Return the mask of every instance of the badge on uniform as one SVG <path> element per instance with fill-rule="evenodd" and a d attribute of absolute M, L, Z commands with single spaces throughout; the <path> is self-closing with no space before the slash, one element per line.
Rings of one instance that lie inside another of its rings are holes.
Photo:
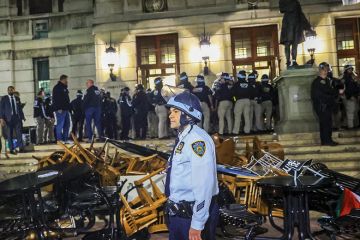
<path fill-rule="evenodd" d="M 320 83 L 322 84 L 326 84 L 326 81 L 325 80 L 321 80 Z"/>
<path fill-rule="evenodd" d="M 197 141 L 193 143 L 192 144 L 192 148 L 195 153 L 196 154 L 201 157 L 205 154 L 206 148 L 205 142 L 203 141 Z"/>
<path fill-rule="evenodd" d="M 180 142 L 175 151 L 175 153 L 179 153 L 180 154 L 184 146 L 184 142 Z"/>

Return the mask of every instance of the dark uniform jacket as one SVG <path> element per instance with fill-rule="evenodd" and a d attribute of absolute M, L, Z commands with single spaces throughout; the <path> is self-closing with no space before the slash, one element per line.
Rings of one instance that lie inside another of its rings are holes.
<path fill-rule="evenodd" d="M 84 118 L 85 112 L 84 114 L 83 103 L 82 96 L 80 96 L 78 97 L 72 101 L 71 102 L 71 111 L 73 119 L 79 119 Z"/>
<path fill-rule="evenodd" d="M 53 107 L 51 102 L 51 98 L 47 98 L 44 100 L 44 104 L 45 112 L 46 116 L 50 118 L 54 118 L 54 112 Z"/>
<path fill-rule="evenodd" d="M 335 101 L 337 96 L 337 91 L 330 84 L 330 79 L 328 78 L 324 79 L 319 76 L 313 81 L 311 88 L 311 97 L 313 104 L 313 106 L 316 112 L 319 113 L 327 111 L 332 111 L 336 105 Z"/>
<path fill-rule="evenodd" d="M 260 101 L 261 94 L 260 91 L 260 84 L 256 82 L 256 83 L 251 84 L 250 82 L 249 93 L 250 99 L 253 100 Z"/>
<path fill-rule="evenodd" d="M 100 109 L 102 101 L 101 95 L 99 90 L 96 86 L 92 86 L 86 90 L 86 93 L 83 100 L 83 107 L 85 112 L 88 108 L 94 107 L 96 108 L 99 107 Z"/>
<path fill-rule="evenodd" d="M 348 77 L 344 77 L 345 83 L 345 95 L 347 99 L 349 99 L 353 97 L 355 97 L 355 98 L 359 96 L 360 90 L 359 84 L 354 80 L 353 79 L 351 76 L 346 76 Z"/>
<path fill-rule="evenodd" d="M 105 104 L 103 106 L 103 113 L 106 115 L 112 115 L 112 116 L 116 115 L 118 109 L 117 104 L 115 99 L 110 97 L 111 98 L 106 97 L 108 98 L 105 98 L 104 102 Z"/>
<path fill-rule="evenodd" d="M 273 88 L 270 84 L 266 83 L 261 83 L 260 88 L 260 98 L 262 102 L 271 100 L 272 102 L 273 98 L 274 93 Z"/>
<path fill-rule="evenodd" d="M 151 103 L 157 105 L 165 105 L 166 103 L 166 101 L 161 94 L 161 90 L 155 90 L 151 92 L 150 96 L 151 100 Z"/>
<path fill-rule="evenodd" d="M 53 109 L 54 111 L 63 110 L 67 111 L 70 110 L 70 105 L 69 92 L 67 86 L 60 82 L 60 81 L 54 86 L 53 91 Z"/>
<path fill-rule="evenodd" d="M 34 109 L 33 117 L 35 118 L 42 117 L 40 118 L 45 118 L 45 113 L 44 102 L 42 97 L 37 97 L 34 102 L 34 104 L 33 111 Z"/>
<path fill-rule="evenodd" d="M 201 103 L 202 102 L 206 102 L 210 107 L 210 105 L 209 94 L 211 98 L 213 93 L 212 91 L 207 85 L 201 86 L 197 85 L 193 90 L 193 92 L 192 93 L 198 97 Z"/>
<path fill-rule="evenodd" d="M 123 94 L 120 98 L 120 102 L 121 116 L 124 117 L 130 117 L 133 113 L 133 109 L 131 103 L 131 97 L 127 95 Z"/>
<path fill-rule="evenodd" d="M 12 119 L 13 114 L 12 111 L 12 106 L 10 102 L 10 99 L 8 95 L 6 95 L 1 98 L 0 107 L 0 118 L 5 120 L 6 122 L 10 122 Z M 17 108 L 16 107 L 17 113 L 17 117 L 18 115 L 19 119 L 24 120 L 25 118 L 21 105 L 21 103 L 20 98 L 19 98 L 15 96 L 14 95 Z"/>
<path fill-rule="evenodd" d="M 233 90 L 233 94 L 236 100 L 243 99 L 249 99 L 250 97 L 250 93 L 249 88 L 251 87 L 249 83 L 245 80 L 239 80 L 238 82 L 234 84 Z"/>
<path fill-rule="evenodd" d="M 136 114 L 147 114 L 149 105 L 148 100 L 148 98 L 145 92 L 143 91 L 138 91 L 133 97 L 132 105 Z"/>
<path fill-rule="evenodd" d="M 190 91 L 191 93 L 193 89 L 194 88 L 190 82 L 187 81 L 179 85 L 178 86 L 178 87 L 186 89 Z"/>
<path fill-rule="evenodd" d="M 229 89 L 227 84 L 221 84 L 219 89 L 215 92 L 215 97 L 218 102 L 224 101 L 225 100 L 232 101 L 233 94 L 231 89 Z"/>

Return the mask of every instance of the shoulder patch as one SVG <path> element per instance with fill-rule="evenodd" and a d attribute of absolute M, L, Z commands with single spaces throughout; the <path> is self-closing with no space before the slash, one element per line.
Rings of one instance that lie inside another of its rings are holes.
<path fill-rule="evenodd" d="M 205 142 L 203 141 L 197 141 L 193 143 L 192 144 L 192 148 L 195 153 L 196 154 L 201 157 L 205 154 L 206 148 Z"/>

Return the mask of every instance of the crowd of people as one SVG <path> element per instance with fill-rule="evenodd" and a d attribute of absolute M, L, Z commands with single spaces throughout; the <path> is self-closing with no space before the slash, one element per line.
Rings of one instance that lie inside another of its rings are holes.
<path fill-rule="evenodd" d="M 70 101 L 68 86 L 68 76 L 62 75 L 51 93 L 45 93 L 42 88 L 38 93 L 34 103 L 34 118 L 36 125 L 36 144 L 52 143 L 56 141 L 70 142 L 70 133 L 74 134 L 80 141 L 91 141 L 96 128 L 96 137 L 101 141 L 105 137 L 113 139 L 127 140 L 131 138 L 139 139 L 154 138 L 165 139 L 175 135 L 169 126 L 168 111 L 166 104 L 170 97 L 164 88 L 163 80 L 160 76 L 154 79 L 154 89 L 145 89 L 142 84 L 136 84 L 133 92 L 127 87 L 121 89 L 118 100 L 114 99 L 111 94 L 103 89 L 99 89 L 91 79 L 86 81 L 86 91 L 78 90 L 74 99 Z M 277 90 L 268 75 L 264 74 L 260 78 L 255 70 L 249 73 L 241 69 L 234 78 L 225 72 L 220 73 L 211 86 L 206 85 L 206 78 L 202 75 L 196 76 L 193 85 L 185 72 L 179 75 L 180 84 L 176 86 L 197 96 L 200 101 L 203 114 L 202 120 L 198 125 L 209 133 L 217 132 L 221 135 L 231 135 L 259 133 L 272 130 L 278 101 Z M 325 80 L 321 78 L 313 87 L 312 96 L 315 110 L 318 114 L 319 118 L 333 129 L 355 128 L 359 126 L 360 81 L 352 65 L 345 65 L 342 77 L 336 78 L 332 75 L 331 66 L 326 73 Z M 24 104 L 20 101 L 19 94 L 13 86 L 9 86 L 7 95 L 2 97 L 0 105 L 0 123 L 3 127 L 3 135 L 8 141 L 10 153 L 15 153 L 16 146 L 22 151 L 22 142 L 21 131 L 25 117 L 23 111 Z M 326 96 L 315 89 L 320 89 L 325 84 L 330 86 L 327 90 L 330 95 Z M 331 121 L 323 119 L 325 107 L 331 116 Z M 322 141 L 328 143 L 329 139 Z"/>

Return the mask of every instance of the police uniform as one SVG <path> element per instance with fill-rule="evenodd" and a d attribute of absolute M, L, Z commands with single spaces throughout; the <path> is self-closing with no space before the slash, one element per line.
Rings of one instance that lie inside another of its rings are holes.
<path fill-rule="evenodd" d="M 103 105 L 104 123 L 104 131 L 107 137 L 111 139 L 117 139 L 117 120 L 116 116 L 118 109 L 117 104 L 115 99 L 111 97 L 109 91 L 104 99 L 105 104 Z"/>
<path fill-rule="evenodd" d="M 130 88 L 126 87 L 120 98 L 121 121 L 122 125 L 121 140 L 128 140 L 129 138 L 129 132 L 131 128 L 131 118 L 133 114 L 133 108 L 131 102 L 131 98 L 128 94 L 129 89 Z"/>
<path fill-rule="evenodd" d="M 334 143 L 332 139 L 332 116 L 333 108 L 335 105 L 335 99 L 337 95 L 336 91 L 330 84 L 330 80 L 326 77 L 325 79 L 320 76 L 318 76 L 313 82 L 311 86 L 311 97 L 313 104 L 314 109 L 319 119 L 321 144 L 324 145 L 331 145 Z M 323 63 L 318 66 L 322 67 L 322 66 L 326 67 L 324 63 Z"/>
<path fill-rule="evenodd" d="M 71 105 L 72 128 L 72 130 L 71 132 L 76 136 L 77 136 L 79 141 L 82 141 L 83 137 L 83 128 L 85 115 L 83 107 L 83 103 L 82 99 L 83 95 L 80 89 L 77 93 L 76 99 L 75 99 L 70 103 Z"/>
<path fill-rule="evenodd" d="M 229 83 L 231 80 L 230 76 L 226 73 L 224 73 L 221 78 L 225 79 L 225 83 L 221 83 L 218 90 L 215 93 L 215 98 L 217 103 L 217 110 L 219 121 L 219 134 L 223 135 L 224 134 L 225 122 L 225 118 L 226 120 L 229 134 L 232 133 L 232 127 L 233 123 L 232 118 L 232 109 L 233 105 L 232 100 L 232 93 L 231 86 Z"/>
<path fill-rule="evenodd" d="M 168 198 L 166 205 L 166 213 L 168 216 L 169 240 L 184 240 L 188 239 L 190 228 L 202 231 L 202 239 L 211 240 L 215 239 L 215 231 L 218 220 L 219 210 L 216 199 L 218 192 L 215 146 L 211 137 L 202 129 L 195 124 L 190 123 L 184 126 L 184 129 L 179 133 L 170 158 L 168 166 L 165 188 L 165 193 Z M 176 97 L 168 101 L 168 106 L 173 107 L 176 105 Z M 198 106 L 190 110 L 200 112 L 195 109 L 201 109 L 200 103 L 197 103 Z M 201 113 L 198 120 L 201 121 Z"/>
<path fill-rule="evenodd" d="M 85 114 L 86 124 L 86 129 L 87 137 L 90 141 L 93 138 L 92 121 L 93 119 L 96 127 L 98 135 L 98 137 L 102 137 L 101 115 L 101 100 L 102 100 L 99 89 L 95 86 L 90 86 L 86 91 L 86 93 L 83 100 L 83 106 Z"/>
<path fill-rule="evenodd" d="M 238 78 L 238 82 L 234 85 L 233 92 L 236 101 L 234 109 L 234 127 L 232 133 L 235 134 L 239 134 L 241 123 L 242 115 L 244 118 L 244 131 L 246 134 L 250 133 L 250 129 L 251 125 L 250 120 L 250 105 L 251 107 L 250 98 L 250 92 L 249 90 L 250 86 L 248 82 L 246 80 L 246 72 L 244 71 L 240 71 L 237 76 Z"/>
<path fill-rule="evenodd" d="M 168 136 L 168 111 L 165 106 L 166 103 L 165 94 L 162 88 L 162 82 L 161 78 L 156 78 L 154 82 L 155 82 L 155 88 L 156 88 L 151 94 L 151 101 L 152 103 L 155 107 L 155 112 L 157 116 L 158 120 L 158 138 L 160 139 L 169 137 Z"/>
<path fill-rule="evenodd" d="M 52 105 L 50 93 L 45 96 L 44 103 L 45 112 L 46 116 L 45 121 L 44 137 L 44 141 L 47 142 L 55 142 L 55 138 L 54 125 L 55 119 L 53 110 Z"/>
<path fill-rule="evenodd" d="M 188 77 L 186 73 L 187 72 L 182 72 L 179 77 L 180 81 L 180 83 L 177 87 L 181 88 L 186 89 L 191 92 L 192 92 L 193 88 L 194 88 L 190 82 L 188 81 Z"/>
<path fill-rule="evenodd" d="M 39 144 L 43 144 L 44 142 L 44 137 L 45 119 L 45 113 L 43 97 L 38 96 L 34 102 L 34 117 L 36 125 L 36 136 L 37 134 L 36 143 Z"/>
<path fill-rule="evenodd" d="M 158 120 L 157 116 L 155 112 L 155 107 L 152 103 L 152 93 L 151 89 L 148 89 L 146 94 L 147 100 L 148 109 L 147 118 L 147 127 L 148 133 L 150 138 L 154 138 L 158 137 Z"/>
<path fill-rule="evenodd" d="M 134 94 L 132 104 L 134 108 L 134 118 L 135 132 L 136 138 L 140 139 L 138 138 L 144 139 L 146 138 L 147 130 L 147 120 L 148 108 L 149 102 L 148 104 L 148 99 L 142 85 L 138 85 L 137 88 L 137 92 L 138 93 Z"/>
<path fill-rule="evenodd" d="M 260 87 L 258 83 L 256 81 L 256 75 L 252 73 L 248 75 L 248 81 L 250 85 L 250 99 L 251 103 L 250 110 L 250 116 L 251 130 L 254 131 L 261 131 L 263 130 L 262 117 L 262 109 L 260 97 Z"/>
<path fill-rule="evenodd" d="M 268 131 L 272 129 L 271 124 L 273 107 L 273 103 L 272 103 L 274 91 L 273 92 L 273 87 L 268 83 L 269 79 L 269 78 L 265 73 L 262 77 L 261 81 L 260 90 L 261 106 L 262 110 L 261 115 L 261 119 L 264 120 L 263 115 L 265 113 L 266 119 L 266 123 L 265 125 L 263 120 L 262 122 L 262 126 L 266 125 L 265 126 Z"/>
<path fill-rule="evenodd" d="M 212 103 L 212 96 L 213 92 L 212 91 L 209 87 L 205 85 L 205 80 L 203 76 L 199 75 L 198 75 L 196 79 L 197 84 L 195 88 L 193 88 L 192 93 L 199 98 L 203 115 L 203 121 L 199 123 L 199 126 L 204 128 L 203 129 L 207 132 L 211 131 L 210 130 L 210 124 L 211 110 L 209 109 L 213 108 Z"/>
<path fill-rule="evenodd" d="M 359 122 L 358 114 L 359 106 L 359 102 L 360 88 L 358 83 L 354 78 L 353 73 L 347 73 L 348 69 L 353 69 L 352 66 L 348 65 L 349 66 L 345 66 L 344 78 L 345 86 L 345 96 L 344 103 L 346 111 L 347 121 L 347 127 L 349 128 L 353 128 L 358 126 Z"/>

